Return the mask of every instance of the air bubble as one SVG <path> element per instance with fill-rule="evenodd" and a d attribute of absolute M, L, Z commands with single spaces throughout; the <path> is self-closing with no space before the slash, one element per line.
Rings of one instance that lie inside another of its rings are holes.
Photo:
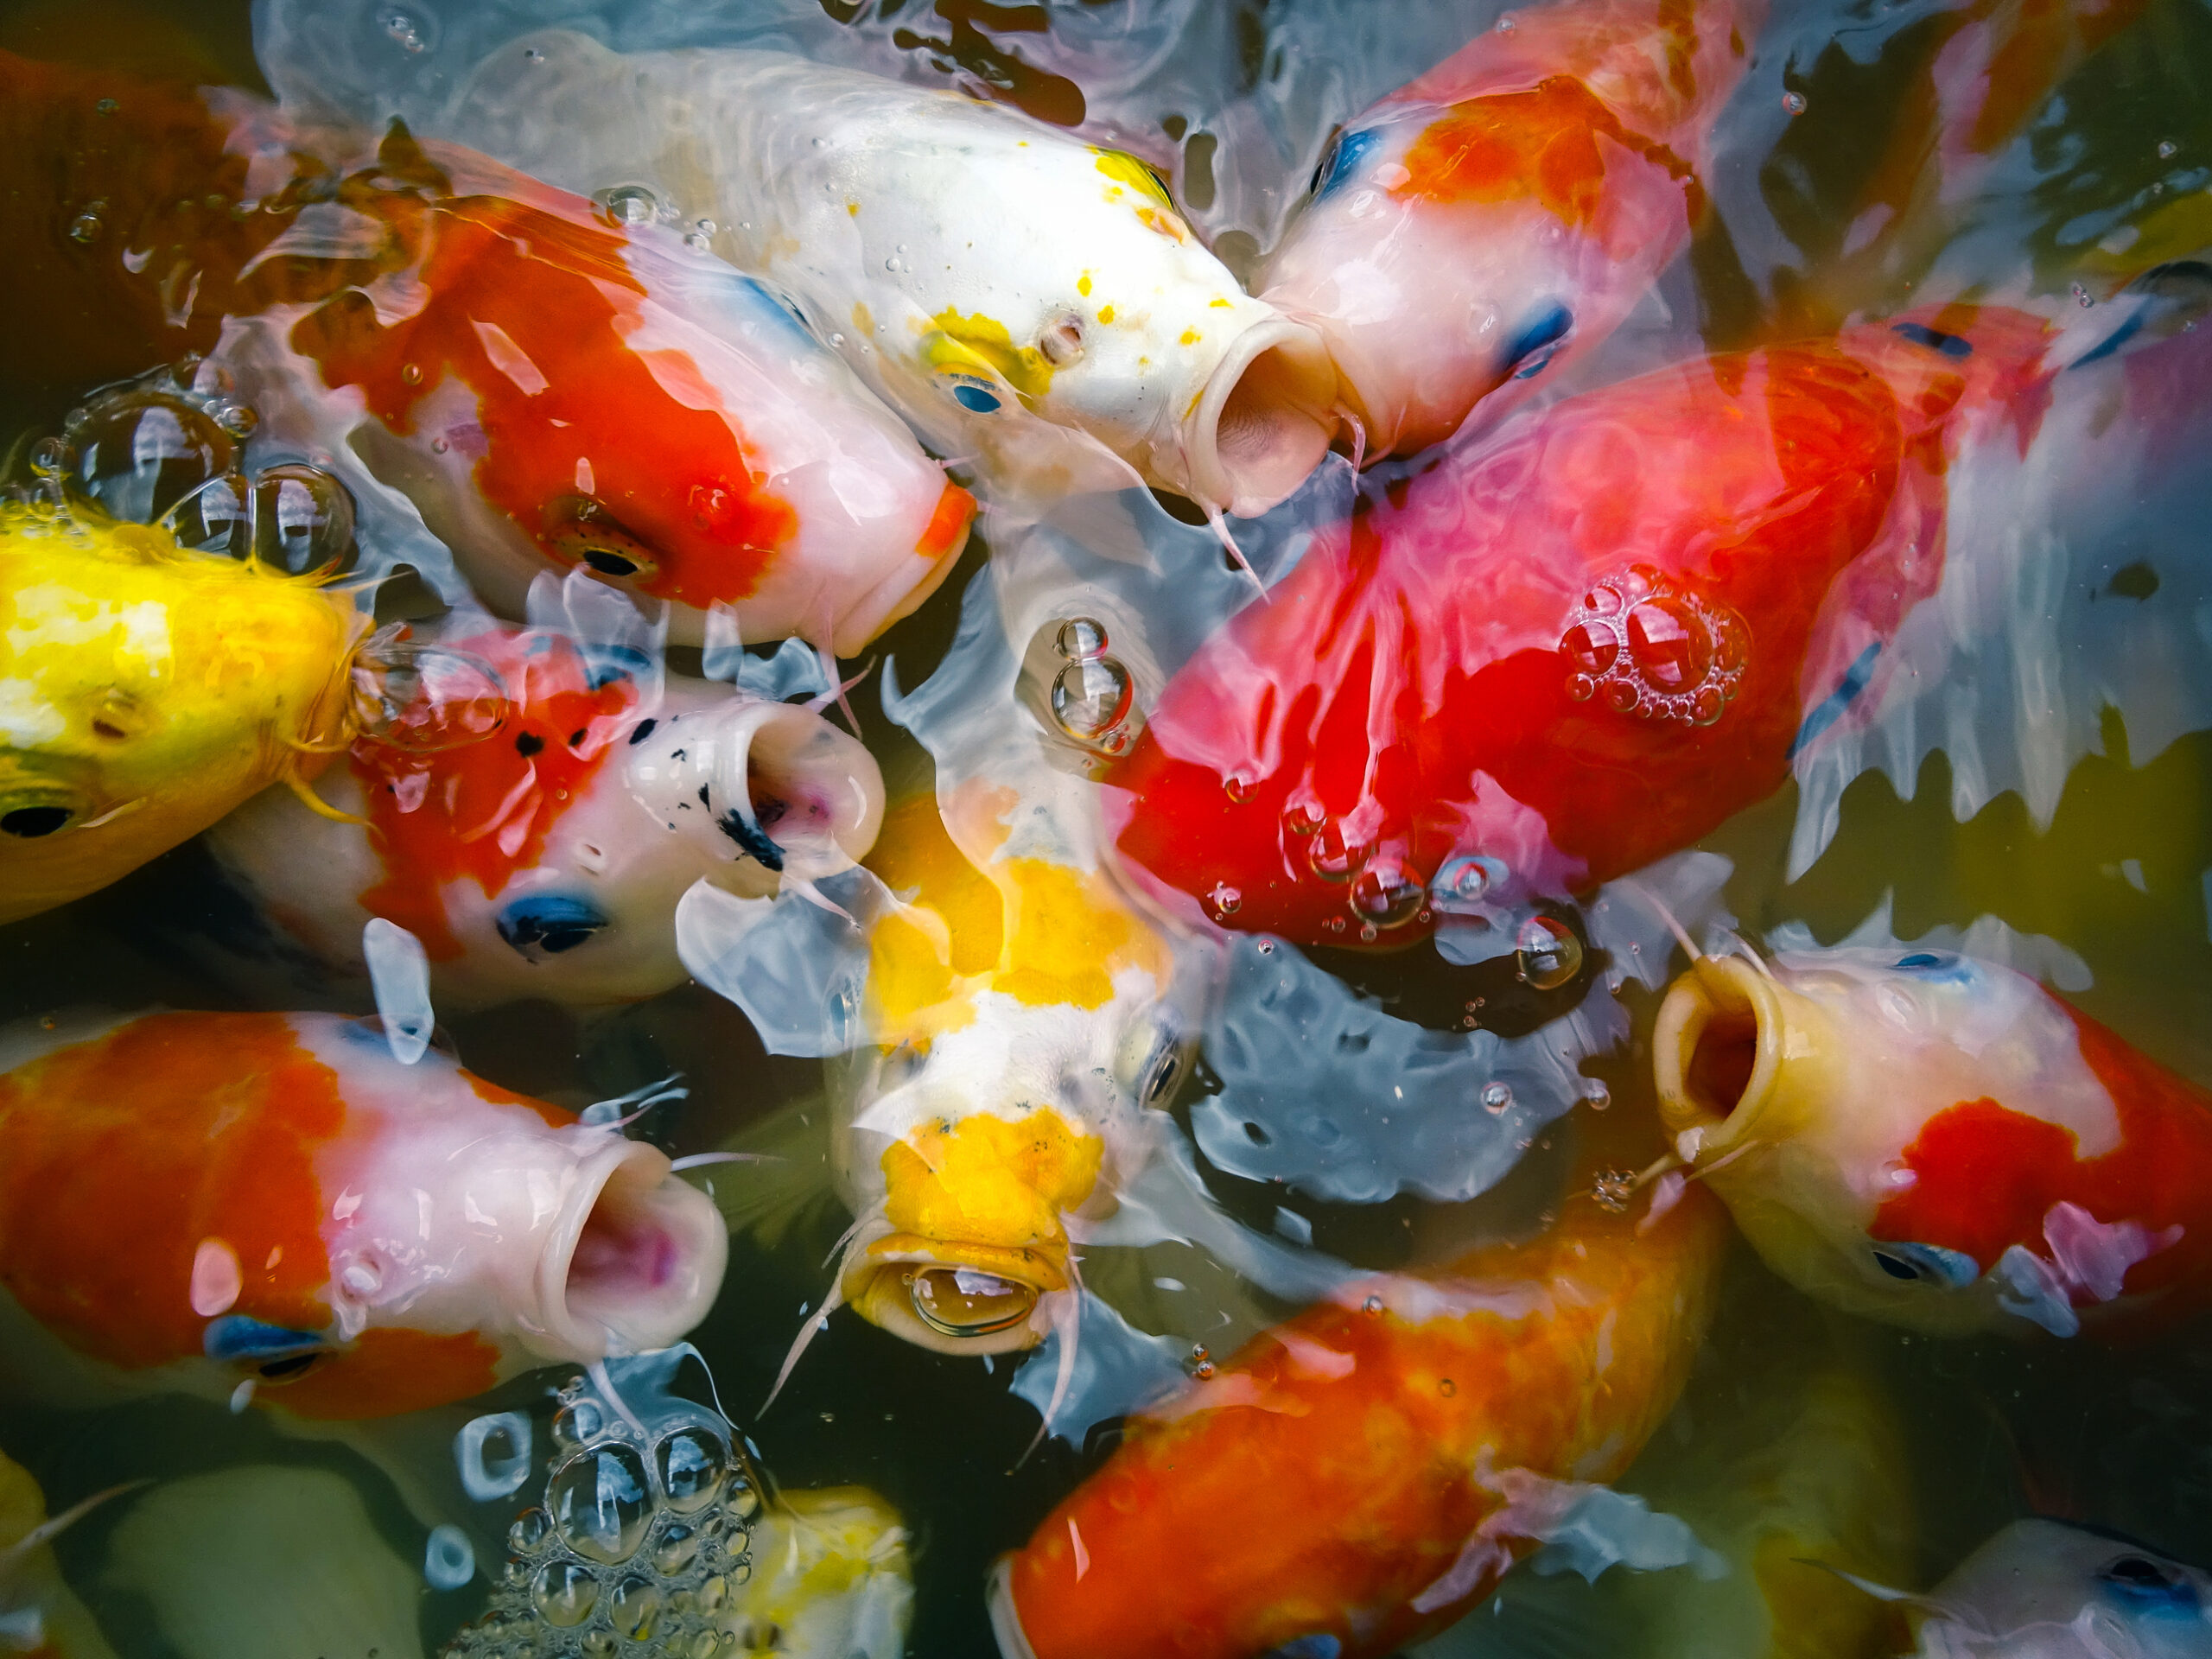
<path fill-rule="evenodd" d="M 602 194 L 601 201 L 609 219 L 620 226 L 639 226 L 652 222 L 660 213 L 660 200 L 652 190 L 641 185 L 626 185 L 613 188 Z"/>
<path fill-rule="evenodd" d="M 1326 821 L 1326 815 L 1318 802 L 1306 801 L 1294 803 L 1286 807 L 1282 814 L 1281 823 L 1286 832 L 1295 836 L 1302 837 L 1314 834 Z"/>
<path fill-rule="evenodd" d="M 1116 658 L 1103 655 L 1069 663 L 1058 675 L 1051 690 L 1051 708 L 1057 723 L 1068 736 L 1088 745 L 1098 746 L 1119 733 L 1133 708 L 1134 688 L 1128 672 Z"/>
<path fill-rule="evenodd" d="M 397 9 L 385 11 L 379 19 L 387 37 L 410 55 L 418 55 L 430 50 L 435 43 L 436 35 L 435 25 L 429 18 Z"/>
<path fill-rule="evenodd" d="M 1595 689 L 1595 681 L 1588 675 L 1578 673 L 1569 677 L 1567 684 L 1567 693 L 1570 699 L 1578 702 L 1586 701 L 1593 695 Z"/>
<path fill-rule="evenodd" d="M 1365 921 L 1380 927 L 1396 927 L 1412 920 L 1421 909 L 1427 896 L 1424 887 L 1403 862 L 1393 857 L 1372 861 L 1354 880 L 1349 900 L 1353 912 Z"/>
<path fill-rule="evenodd" d="M 2177 153 L 2178 146 L 2176 142 L 2169 139 L 2160 141 L 2157 146 L 2157 155 L 2161 159 L 2171 159 Z"/>
<path fill-rule="evenodd" d="M 71 421 L 76 460 L 67 484 L 71 494 L 96 505 L 114 518 L 144 524 L 156 523 L 187 496 L 229 471 L 237 455 L 237 442 L 199 404 L 175 393 L 133 390 L 103 397 Z"/>
<path fill-rule="evenodd" d="M 365 644 L 356 655 L 351 675 L 350 714 L 359 734 L 386 747 L 416 753 L 439 752 L 480 741 L 499 732 L 512 715 L 513 707 L 504 681 L 490 664 L 469 653 L 438 645 L 422 645 L 380 634 Z M 574 1410 L 597 1409 L 580 1402 Z M 594 1429 L 582 1435 L 577 1443 L 598 1432 Z"/>
<path fill-rule="evenodd" d="M 597 1603 L 599 1582 L 588 1567 L 577 1562 L 563 1560 L 548 1563 L 537 1574 L 532 1585 L 531 1601 L 546 1623 L 560 1628 L 574 1628 L 589 1618 Z"/>
<path fill-rule="evenodd" d="M 1348 882 L 1366 861 L 1370 849 L 1355 840 L 1339 819 L 1328 820 L 1313 833 L 1307 849 L 1307 862 L 1316 875 L 1332 882 Z"/>
<path fill-rule="evenodd" d="M 68 226 L 68 233 L 72 239 L 80 244 L 90 244 L 98 238 L 104 227 L 104 222 L 98 213 L 88 209 L 74 217 Z"/>
<path fill-rule="evenodd" d="M 1782 104 L 1785 111 L 1793 117 L 1802 113 L 1807 107 L 1807 100 L 1802 93 L 1795 91 L 1786 91 L 1783 96 Z"/>
<path fill-rule="evenodd" d="M 1501 1080 L 1495 1080 L 1484 1085 L 1480 1092 L 1479 1099 L 1484 1109 L 1493 1116 L 1503 1115 L 1513 1104 L 1514 1094 L 1510 1085 Z"/>
<path fill-rule="evenodd" d="M 534 1508 L 525 1511 L 511 1524 L 508 1532 L 508 1541 L 511 1549 L 518 1555 L 532 1554 L 543 1547 L 551 1533 L 551 1522 L 543 1510 Z"/>
<path fill-rule="evenodd" d="M 1559 650 L 1567 667 L 1566 693 L 1577 702 L 1596 698 L 1615 713 L 1688 725 L 1710 725 L 1719 719 L 1740 684 L 1748 658 L 1749 631 L 1738 613 L 1680 585 L 1654 568 L 1638 566 L 1597 584 L 1585 596 L 1580 617 L 1561 634 Z"/>
<path fill-rule="evenodd" d="M 1628 1169 L 1609 1168 L 1597 1172 L 1592 1183 L 1592 1197 L 1599 1208 L 1611 1214 L 1625 1213 L 1635 1191 L 1636 1173 Z"/>
<path fill-rule="evenodd" d="M 1537 990 L 1552 990 L 1572 982 L 1581 967 L 1583 953 L 1580 939 L 1566 924 L 1550 916 L 1536 915 L 1522 923 L 1516 937 L 1516 967 L 1517 977 Z"/>
<path fill-rule="evenodd" d="M 1601 1078 L 1589 1077 L 1582 1080 L 1578 1091 L 1580 1099 L 1593 1111 L 1604 1111 L 1610 1106 L 1611 1097 L 1609 1087 Z"/>
<path fill-rule="evenodd" d="M 548 1489 L 548 1503 L 556 1529 L 568 1546 L 588 1560 L 610 1565 L 626 1560 L 639 1550 L 652 1511 L 643 1459 L 632 1446 L 616 1444 L 580 1452 L 556 1473 Z"/>
<path fill-rule="evenodd" d="M 1205 906 L 1210 917 L 1217 922 L 1224 923 L 1241 908 L 1243 899 L 1240 890 L 1225 883 L 1217 883 L 1205 896 Z"/>
<path fill-rule="evenodd" d="M 662 1608 L 662 1593 L 650 1580 L 633 1575 L 622 1580 L 615 1588 L 609 1603 L 609 1621 L 616 1633 L 632 1641 L 645 1642 L 653 1636 Z"/>
<path fill-rule="evenodd" d="M 410 386 L 421 385 L 424 378 L 423 371 L 419 365 L 410 363 L 403 365 L 399 375 L 403 383 Z"/>
<path fill-rule="evenodd" d="M 555 1417 L 550 1429 L 556 1443 L 563 1452 L 576 1450 L 605 1433 L 607 1423 L 606 1414 L 596 1402 L 586 1399 L 576 1401 L 561 1409 Z"/>
<path fill-rule="evenodd" d="M 1231 804 L 1243 804 L 1252 799 L 1255 791 L 1255 783 L 1240 773 L 1231 772 L 1225 777 L 1224 783 L 1224 794 Z"/>
<path fill-rule="evenodd" d="M 2070 292 L 2079 306 L 2085 308 L 2094 306 L 2094 300 L 2089 290 L 2082 283 L 2078 282 L 2072 283 Z"/>
<path fill-rule="evenodd" d="M 1061 656 L 1071 661 L 1078 662 L 1099 657 L 1106 651 L 1109 642 L 1107 632 L 1103 624 L 1089 617 L 1076 617 L 1063 622 L 1055 638 L 1055 647 Z"/>
<path fill-rule="evenodd" d="M 673 1524 L 665 1529 L 653 1548 L 652 1560 L 656 1570 L 667 1576 L 677 1576 L 690 1567 L 699 1554 L 700 1537 L 690 1528 Z"/>
<path fill-rule="evenodd" d="M 1194 1345 L 1182 1363 L 1185 1373 L 1194 1379 L 1201 1381 L 1210 1380 L 1217 1374 L 1217 1367 L 1206 1346 L 1201 1344 Z"/>
<path fill-rule="evenodd" d="M 1469 912 L 1483 907 L 1489 894 L 1507 877 L 1506 867 L 1498 860 L 1484 855 L 1465 855 L 1447 860 L 1430 883 L 1427 900 L 1436 910 L 1448 914 Z"/>
<path fill-rule="evenodd" d="M 1363 1310 L 1370 1315 L 1378 1315 L 1383 1311 L 1384 1304 L 1382 1299 L 1378 1295 L 1370 1294 L 1363 1300 Z"/>
<path fill-rule="evenodd" d="M 704 1428 L 692 1427 L 676 1431 L 660 1442 L 656 1452 L 656 1463 L 668 1507 L 677 1515 L 691 1515 L 710 1505 L 720 1496 L 730 1467 L 728 1452 L 720 1439 Z"/>

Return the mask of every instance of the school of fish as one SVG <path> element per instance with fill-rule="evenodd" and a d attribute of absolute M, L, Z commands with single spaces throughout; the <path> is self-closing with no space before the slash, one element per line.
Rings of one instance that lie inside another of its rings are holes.
<path fill-rule="evenodd" d="M 2212 408 L 2212 175 L 2185 155 L 2115 218 L 2079 207 L 2113 168 L 2071 127 L 2107 76 L 2212 51 L 2186 0 L 1943 0 L 1877 21 L 1753 0 L 1542 0 L 1511 10 L 1119 0 L 1081 9 L 877 1 L 469 15 L 256 0 L 254 78 L 146 20 L 0 29 L 1 375 L 17 436 L 0 481 L 0 944 L 21 966 L 0 1022 L 0 1653 L 240 1659 L 1437 1659 L 1635 1652 L 1738 1659 L 2166 1659 L 2212 1649 L 2212 1534 L 2098 1466 L 2126 1458 L 2202 1490 L 2203 1321 L 2212 1314 L 2212 1063 L 2190 1026 L 2203 987 L 2088 968 L 2127 957 L 2040 849 L 2092 844 L 2069 773 L 2165 768 L 2212 724 L 2199 451 Z M 2016 791 L 2008 837 L 1930 902 L 1910 830 L 1866 830 L 1942 750 L 1961 838 Z M 2149 849 L 2101 867 L 2122 906 L 2199 879 L 2202 790 L 2188 780 L 2141 813 Z M 1884 872 L 1875 913 L 1838 938 L 1832 844 Z M 1874 74 L 1882 88 L 1847 132 L 1808 103 Z M 1992 229 L 2056 200 L 2075 217 L 2040 240 Z M 2094 1427 L 2055 1446 L 2025 1392 Z M 1987 1442 L 1956 1491 L 1925 1463 Z"/>

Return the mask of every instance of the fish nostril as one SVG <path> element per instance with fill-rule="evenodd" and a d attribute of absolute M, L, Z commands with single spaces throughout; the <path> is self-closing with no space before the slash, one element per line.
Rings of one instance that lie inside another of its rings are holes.
<path fill-rule="evenodd" d="M 583 562 L 600 573 L 612 577 L 626 577 L 635 575 L 639 567 L 635 562 L 621 555 L 603 548 L 592 548 L 583 550 L 581 556 Z"/>
<path fill-rule="evenodd" d="M 1084 339 L 1080 322 L 1071 318 L 1064 318 L 1046 329 L 1039 339 L 1038 351 L 1054 367 L 1063 367 L 1081 357 L 1084 348 Z"/>

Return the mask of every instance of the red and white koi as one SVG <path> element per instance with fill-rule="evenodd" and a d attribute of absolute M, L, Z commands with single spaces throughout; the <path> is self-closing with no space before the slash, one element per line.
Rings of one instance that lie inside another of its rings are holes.
<path fill-rule="evenodd" d="M 683 981 L 673 918 L 684 892 L 702 879 L 748 898 L 848 868 L 872 846 L 883 810 L 882 779 L 872 756 L 810 709 L 663 672 L 634 650 L 581 643 L 568 632 L 478 621 L 447 628 L 439 646 L 491 668 L 508 697 L 485 712 L 498 728 L 472 742 L 429 750 L 411 747 L 407 728 L 359 739 L 321 780 L 322 798 L 352 821 L 320 817 L 284 791 L 267 791 L 218 825 L 207 840 L 218 860 L 277 930 L 322 962 L 359 973 L 364 923 L 383 916 L 423 940 L 440 1002 L 466 1007 L 534 995 L 582 1007 L 650 997 Z"/>
<path fill-rule="evenodd" d="M 659 226 L 634 225 L 465 150 L 420 146 L 397 127 L 374 147 L 353 136 L 299 132 L 259 100 L 0 56 L 0 99 L 21 130 L 20 165 L 52 156 L 67 187 L 51 205 L 24 193 L 19 252 L 37 283 L 73 290 L 67 308 L 137 358 L 213 351 L 258 410 L 264 438 L 354 473 L 353 456 L 410 497 L 493 604 L 516 612 L 535 572 L 580 566 L 674 607 L 677 637 L 700 638 L 707 609 L 731 605 L 747 639 L 797 635 L 849 653 L 922 601 L 957 560 L 974 508 L 893 416 L 768 292 Z"/>
<path fill-rule="evenodd" d="M 1774 1269 L 1807 1292 L 1848 1311 L 1934 1332 L 1959 1332 L 2033 1322 L 2062 1337 L 2154 1307 L 2171 1315 L 2203 1304 L 2212 1277 L 2212 1094 L 2155 1062 L 2021 972 L 1948 950 L 1849 945 L 1778 952 L 1770 961 L 1704 957 L 1669 990 L 1652 1041 L 1662 1112 L 1681 1157 L 1727 1202 L 1740 1228 Z"/>
<path fill-rule="evenodd" d="M 1275 932 L 1303 943 L 1396 945 L 1461 912 L 1481 918 L 1533 897 L 1579 892 L 1686 846 L 1781 785 L 1796 759 L 1881 696 L 1886 644 L 1944 572 L 1947 474 L 1962 453 L 2022 442 L 2041 411 L 2049 327 L 2018 310 L 1960 308 L 1794 344 L 1692 360 L 1551 405 L 1484 445 L 1457 451 L 1319 537 L 1265 604 L 1250 604 L 1186 661 L 1160 696 L 1143 734 L 1109 771 L 1120 852 L 1185 908 L 1229 928 Z"/>
<path fill-rule="evenodd" d="M 263 1396 L 307 1419 L 380 1417 L 469 1397 L 524 1370 L 665 1346 L 699 1322 L 719 1288 L 728 1239 L 712 1201 L 677 1178 L 659 1150 L 473 1076 L 437 1052 L 404 1065 L 376 1023 L 328 1015 L 163 1013 L 132 1019 L 17 1026 L 0 1049 L 0 1283 L 44 1344 L 20 1328 L 9 1338 L 13 1356 L 50 1376 L 67 1375 L 68 1351 L 131 1383 L 233 1400 Z"/>
<path fill-rule="evenodd" d="M 1038 498 L 1146 482 L 1181 493 L 1217 512 L 1257 514 L 1290 494 L 1324 455 L 1335 429 L 1336 377 L 1313 330 L 1249 296 L 1197 238 L 1155 175 L 1131 155 L 1094 148 L 994 104 L 768 52 L 717 48 L 618 54 L 581 35 L 556 30 L 502 46 L 454 105 L 459 136 L 569 188 L 608 193 L 685 220 L 705 214 L 715 250 L 789 292 L 816 328 L 944 454 L 986 457 L 997 483 Z"/>
<path fill-rule="evenodd" d="M 1451 57 L 1352 120 L 1321 158 L 1308 199 L 1259 279 L 1263 299 L 1321 329 L 1370 457 L 1413 451 L 1450 436 L 1477 408 L 1494 421 L 1545 372 L 1607 338 L 1684 245 L 1702 211 L 1709 130 L 1743 75 L 1749 41 L 1764 16 L 1763 0 L 1557 0 L 1514 11 Z"/>

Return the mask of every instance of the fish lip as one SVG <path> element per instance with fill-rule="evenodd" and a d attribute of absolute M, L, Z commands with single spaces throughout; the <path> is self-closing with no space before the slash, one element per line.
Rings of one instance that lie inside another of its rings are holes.
<path fill-rule="evenodd" d="M 1776 1094 L 1782 1059 L 1777 1038 L 1786 1025 L 1780 996 L 1766 976 L 1741 958 L 1706 957 L 1670 987 L 1657 1014 L 1651 1043 L 1661 1119 L 1672 1135 L 1699 1132 L 1693 1163 L 1744 1143 Z M 1747 1014 L 1754 1021 L 1756 1046 L 1753 1067 L 1737 1101 L 1719 1110 L 1689 1080 L 1699 1041 L 1719 1018 Z"/>
<path fill-rule="evenodd" d="M 958 1357 L 1021 1352 L 1038 1344 L 1051 1325 L 1049 1310 L 1055 1298 L 1071 1294 L 1065 1274 L 1054 1269 L 1045 1247 L 1013 1248 L 933 1239 L 911 1234 L 890 1234 L 876 1239 L 849 1260 L 841 1274 L 845 1300 L 870 1322 L 915 1345 Z M 903 1281 L 906 1269 L 925 1267 L 975 1268 L 1027 1287 L 1035 1293 L 1035 1301 L 1026 1318 L 997 1330 L 963 1337 L 942 1332 L 923 1320 L 914 1310 Z"/>
<path fill-rule="evenodd" d="M 704 1194 L 674 1175 L 667 1155 L 650 1145 L 607 1135 L 607 1144 L 579 1160 L 538 1258 L 531 1318 L 515 1321 L 522 1345 L 547 1360 L 588 1363 L 620 1353 L 658 1350 L 677 1341 L 706 1317 L 718 1293 L 727 1262 L 728 1235 L 720 1212 Z M 665 1252 L 671 1264 L 646 1282 L 613 1283 L 589 1263 L 580 1271 L 576 1257 L 588 1226 L 594 1217 L 642 1236 L 639 1246 Z"/>
<path fill-rule="evenodd" d="M 975 512 L 971 505 L 966 524 L 917 580 L 904 561 L 897 563 L 869 589 L 849 604 L 834 621 L 830 646 L 839 657 L 855 656 L 885 631 L 915 611 L 936 592 L 959 563 L 973 531 Z M 948 480 L 938 501 L 952 492 L 968 493 Z"/>
<path fill-rule="evenodd" d="M 1002 1659 L 1039 1659 L 1020 1624 L 1019 1611 L 1015 1605 L 1011 1580 L 1014 1555 L 1010 1554 L 1000 1556 L 987 1572 L 986 1599 L 990 1625 Z"/>
<path fill-rule="evenodd" d="M 1257 517 L 1293 494 L 1325 456 L 1337 429 L 1338 372 L 1319 333 L 1309 324 L 1278 314 L 1255 323 L 1236 337 L 1212 371 L 1196 407 L 1183 423 L 1181 437 L 1190 486 L 1198 502 L 1222 506 L 1232 517 Z M 1264 378 L 1248 387 L 1256 371 Z"/>

